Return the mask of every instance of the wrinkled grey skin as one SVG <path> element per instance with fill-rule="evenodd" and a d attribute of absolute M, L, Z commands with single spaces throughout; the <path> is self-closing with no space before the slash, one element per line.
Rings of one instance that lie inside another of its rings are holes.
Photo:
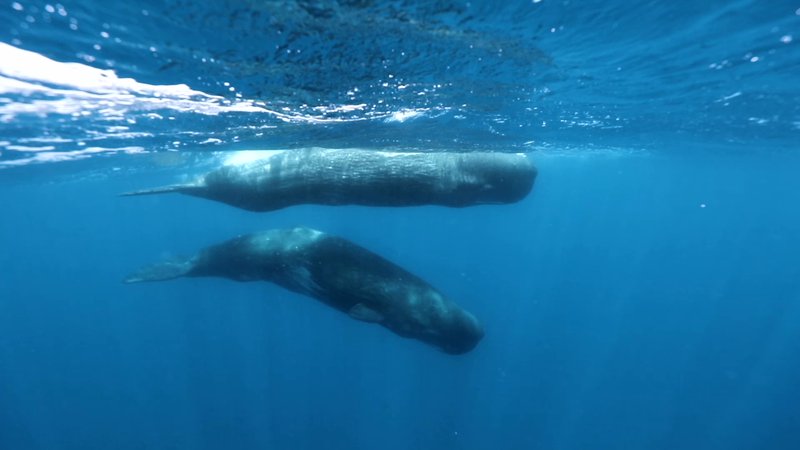
<path fill-rule="evenodd" d="M 474 316 L 446 298 L 426 282 L 378 255 L 344 239 L 307 228 L 300 228 L 271 230 L 238 237 L 202 250 L 191 258 L 154 264 L 143 268 L 125 279 L 128 283 L 166 280 L 181 277 L 222 277 L 240 281 L 270 281 L 292 291 L 310 296 L 357 319 L 380 324 L 401 336 L 420 340 L 451 354 L 465 353 L 474 348 L 483 336 L 483 329 Z"/>
<path fill-rule="evenodd" d="M 481 204 L 499 204 L 516 202 L 525 197 L 532 188 L 537 172 L 529 158 L 522 153 L 412 153 L 375 151 L 352 149 L 317 149 L 313 148 L 277 152 L 268 157 L 244 163 L 223 166 L 202 176 L 194 183 L 168 186 L 127 193 L 122 195 L 144 195 L 175 192 L 210 199 L 251 211 L 270 211 L 300 204 L 390 206 L 439 205 L 454 207 L 462 207 Z"/>

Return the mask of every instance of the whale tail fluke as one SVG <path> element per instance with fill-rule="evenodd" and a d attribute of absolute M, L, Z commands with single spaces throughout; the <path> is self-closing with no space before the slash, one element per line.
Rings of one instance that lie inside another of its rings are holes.
<path fill-rule="evenodd" d="M 191 271 L 193 264 L 191 260 L 183 259 L 160 262 L 148 265 L 141 268 L 123 279 L 123 283 L 132 283 L 169 280 L 185 276 Z"/>
<path fill-rule="evenodd" d="M 190 191 L 197 187 L 193 185 L 183 184 L 185 185 L 171 185 L 158 187 L 147 189 L 125 192 L 118 195 L 123 196 L 134 196 L 151 195 L 167 193 L 184 192 Z"/>

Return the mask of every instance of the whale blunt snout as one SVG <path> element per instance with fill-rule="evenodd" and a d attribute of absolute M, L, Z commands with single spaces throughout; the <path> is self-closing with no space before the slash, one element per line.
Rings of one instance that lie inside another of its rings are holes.
<path fill-rule="evenodd" d="M 445 342 L 440 343 L 440 347 L 445 353 L 452 354 L 463 354 L 468 352 L 475 348 L 485 334 L 482 326 L 472 314 L 464 311 L 463 315 L 447 334 L 447 338 Z"/>

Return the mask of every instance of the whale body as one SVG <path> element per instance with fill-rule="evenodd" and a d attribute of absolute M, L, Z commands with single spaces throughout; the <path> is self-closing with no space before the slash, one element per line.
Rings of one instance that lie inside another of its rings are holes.
<path fill-rule="evenodd" d="M 425 281 L 382 257 L 345 239 L 305 227 L 278 229 L 241 236 L 204 249 L 192 257 L 162 262 L 147 266 L 128 276 L 124 281 L 130 283 L 167 280 L 182 277 L 223 277 L 238 281 L 269 281 L 295 292 L 307 295 L 358 320 L 378 324 L 401 336 L 419 340 L 451 354 L 467 353 L 476 346 L 484 334 L 482 327 L 474 316 L 451 301 Z"/>
<path fill-rule="evenodd" d="M 213 200 L 251 211 L 270 211 L 301 204 L 335 205 L 402 206 L 437 205 L 452 207 L 462 207 L 484 204 L 503 204 L 516 202 L 524 198 L 531 191 L 537 172 L 527 155 L 522 153 L 464 153 L 442 152 L 437 153 L 391 152 L 353 149 L 328 149 L 311 148 L 271 152 L 268 156 L 234 164 L 224 165 L 201 176 L 193 182 L 131 192 L 122 194 L 128 196 L 174 193 L 180 193 Z"/>

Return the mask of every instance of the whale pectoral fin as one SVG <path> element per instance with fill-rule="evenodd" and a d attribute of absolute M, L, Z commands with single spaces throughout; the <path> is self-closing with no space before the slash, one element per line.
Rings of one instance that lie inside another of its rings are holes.
<path fill-rule="evenodd" d="M 187 275 L 192 268 L 191 262 L 184 260 L 180 261 L 176 260 L 152 264 L 141 268 L 135 272 L 127 276 L 123 281 L 125 283 L 132 283 L 152 281 L 160 281 L 172 279 Z"/>
<path fill-rule="evenodd" d="M 382 322 L 384 319 L 383 315 L 376 311 L 368 307 L 361 303 L 358 303 L 351 307 L 348 313 L 352 318 L 363 321 L 367 322 L 376 323 Z"/>

